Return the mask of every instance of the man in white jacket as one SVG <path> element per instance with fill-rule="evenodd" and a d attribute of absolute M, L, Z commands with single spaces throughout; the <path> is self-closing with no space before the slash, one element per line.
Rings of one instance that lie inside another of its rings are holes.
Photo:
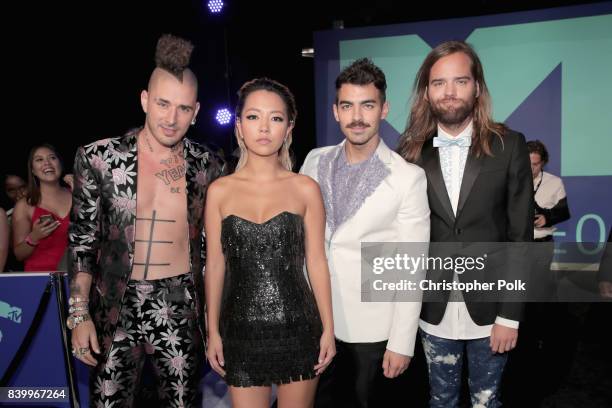
<path fill-rule="evenodd" d="M 332 111 L 346 139 L 338 145 L 315 149 L 309 153 L 300 172 L 319 182 L 324 200 L 327 218 L 326 233 L 326 248 L 331 278 L 335 333 L 337 341 L 337 353 L 333 368 L 324 373 L 319 385 L 316 406 L 344 406 L 367 407 L 375 404 L 374 384 L 379 377 L 395 378 L 407 368 L 413 354 L 421 304 L 419 301 L 399 302 L 362 302 L 361 261 L 361 242 L 418 242 L 425 243 L 429 241 L 429 212 L 424 171 L 417 166 L 408 163 L 387 147 L 379 135 L 380 122 L 387 117 L 389 108 L 386 98 L 386 80 L 383 72 L 368 59 L 361 59 L 344 69 L 336 80 L 336 100 Z"/>

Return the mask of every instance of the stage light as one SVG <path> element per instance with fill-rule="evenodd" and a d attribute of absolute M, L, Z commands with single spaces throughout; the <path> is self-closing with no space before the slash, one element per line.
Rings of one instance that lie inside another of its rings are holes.
<path fill-rule="evenodd" d="M 221 0 L 209 0 L 207 4 L 208 8 L 209 8 L 210 12 L 215 14 L 220 13 L 224 6 L 224 2 Z"/>
<path fill-rule="evenodd" d="M 217 110 L 215 117 L 215 118 L 220 125 L 226 125 L 230 123 L 231 121 L 232 115 L 230 111 L 226 108 L 222 108 L 222 109 Z"/>
<path fill-rule="evenodd" d="M 310 58 L 314 58 L 314 52 L 315 54 L 314 48 L 303 48 L 301 53 L 302 57 Z"/>

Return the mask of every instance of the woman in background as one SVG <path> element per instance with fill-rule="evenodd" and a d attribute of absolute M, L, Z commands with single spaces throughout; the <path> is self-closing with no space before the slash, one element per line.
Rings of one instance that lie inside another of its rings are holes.
<path fill-rule="evenodd" d="M 61 185 L 60 181 L 62 176 L 62 164 L 55 148 L 48 144 L 42 144 L 33 148 L 30 152 L 28 160 L 28 184 L 26 197 L 16 203 L 12 218 L 13 242 L 15 255 L 17 259 L 24 262 L 24 270 L 28 272 L 57 270 L 66 252 L 69 218 L 72 202 L 72 196 L 69 189 Z"/>

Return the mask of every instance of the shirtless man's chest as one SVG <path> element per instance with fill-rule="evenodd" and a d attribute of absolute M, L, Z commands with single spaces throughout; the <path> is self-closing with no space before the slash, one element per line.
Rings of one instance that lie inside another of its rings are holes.
<path fill-rule="evenodd" d="M 134 260 L 131 279 L 150 280 L 172 277 L 190 271 L 187 212 L 186 171 L 182 143 L 161 157 L 151 154 L 146 143 L 139 143 L 137 191 L 137 205 Z"/>

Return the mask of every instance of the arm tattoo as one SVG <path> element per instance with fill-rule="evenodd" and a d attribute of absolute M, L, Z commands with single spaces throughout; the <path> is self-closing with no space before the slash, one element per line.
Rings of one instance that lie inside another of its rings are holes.
<path fill-rule="evenodd" d="M 151 218 L 137 218 L 137 221 L 150 221 L 151 223 L 149 234 L 149 238 L 146 240 L 136 239 L 135 242 L 141 242 L 148 243 L 147 253 L 146 258 L 144 263 L 140 263 L 134 262 L 134 265 L 144 266 L 144 279 L 148 278 L 147 277 L 148 271 L 150 266 L 169 266 L 171 263 L 154 263 L 150 262 L 151 252 L 153 244 L 172 244 L 174 241 L 154 240 L 153 238 L 153 234 L 156 223 L 163 223 L 161 222 L 173 223 L 177 220 L 172 220 L 166 219 L 156 218 L 156 210 L 153 210 Z"/>
<path fill-rule="evenodd" d="M 76 281 L 76 276 L 70 283 L 70 295 L 73 296 L 78 295 L 82 295 L 81 291 L 81 287 L 79 285 Z"/>

